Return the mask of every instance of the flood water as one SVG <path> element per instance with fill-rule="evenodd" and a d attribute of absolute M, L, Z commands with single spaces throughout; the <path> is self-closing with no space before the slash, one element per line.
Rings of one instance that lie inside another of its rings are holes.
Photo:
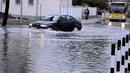
<path fill-rule="evenodd" d="M 128 30 L 124 30 L 119 27 L 113 27 L 106 25 L 97 24 L 93 24 L 91 25 L 84 25 L 82 30 L 80 31 L 76 30 L 72 32 L 54 31 L 50 29 L 43 30 L 43 29 L 28 28 L 28 26 L 19 27 L 17 26 L 10 26 L 6 28 L 0 27 L 0 73 L 109 73 L 110 63 L 110 52 L 111 44 L 116 42 L 117 40 L 122 38 L 124 36 L 130 32 Z"/>

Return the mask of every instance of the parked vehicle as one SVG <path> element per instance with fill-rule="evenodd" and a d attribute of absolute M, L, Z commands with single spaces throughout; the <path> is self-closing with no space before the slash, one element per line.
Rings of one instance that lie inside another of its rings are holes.
<path fill-rule="evenodd" d="M 49 15 L 51 16 L 47 16 L 40 19 L 42 20 L 39 21 L 35 21 L 29 24 L 29 27 L 34 27 L 48 29 L 46 28 L 51 28 L 55 30 L 69 31 L 73 31 L 76 27 L 78 30 L 81 30 L 82 26 L 81 22 L 77 20 L 73 17 L 69 15 Z"/>

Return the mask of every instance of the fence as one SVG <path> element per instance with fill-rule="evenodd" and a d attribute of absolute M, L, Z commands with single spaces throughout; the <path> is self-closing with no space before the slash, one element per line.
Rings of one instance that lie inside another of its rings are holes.
<path fill-rule="evenodd" d="M 60 14 L 63 14 L 70 15 L 76 18 L 84 18 L 84 11 L 86 7 L 87 9 L 87 7 L 76 6 L 73 6 L 69 7 L 61 7 Z M 90 11 L 90 16 L 96 16 L 96 14 L 97 8 L 92 7 L 88 7 L 89 11 Z"/>
<path fill-rule="evenodd" d="M 112 44 L 111 47 L 111 62 L 110 73 L 130 73 L 130 33 L 128 36 L 127 34 L 125 38 L 124 36 L 121 40 L 117 40 L 119 41 L 115 44 Z"/>

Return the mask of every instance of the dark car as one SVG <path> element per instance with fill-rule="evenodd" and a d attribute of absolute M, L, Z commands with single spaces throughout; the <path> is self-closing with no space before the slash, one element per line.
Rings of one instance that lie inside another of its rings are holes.
<path fill-rule="evenodd" d="M 76 27 L 78 30 L 81 30 L 82 26 L 81 22 L 77 20 L 73 17 L 69 15 L 49 15 L 51 16 L 47 16 L 43 18 L 39 21 L 35 21 L 30 24 L 29 23 L 29 27 L 34 27 L 48 29 L 46 28 L 51 28 L 55 30 L 69 31 L 73 31 Z"/>

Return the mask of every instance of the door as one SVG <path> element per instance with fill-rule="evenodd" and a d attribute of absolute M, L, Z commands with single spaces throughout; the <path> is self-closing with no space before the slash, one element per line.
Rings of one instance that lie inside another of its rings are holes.
<path fill-rule="evenodd" d="M 66 26 L 70 29 L 74 29 L 75 28 L 76 20 L 71 16 L 66 16 L 67 25 Z"/>

